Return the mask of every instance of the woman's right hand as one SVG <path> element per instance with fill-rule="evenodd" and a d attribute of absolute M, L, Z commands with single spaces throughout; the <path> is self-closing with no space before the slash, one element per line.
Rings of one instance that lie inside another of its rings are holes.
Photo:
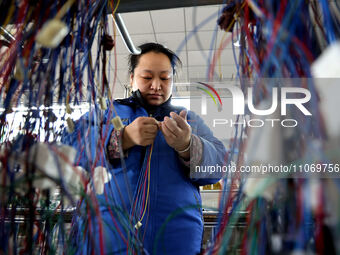
<path fill-rule="evenodd" d="M 158 121 L 155 119 L 151 117 L 138 117 L 131 123 L 127 126 L 125 127 L 123 137 L 123 142 L 122 146 L 124 150 L 128 149 L 136 145 L 145 146 L 152 144 L 157 134 L 158 130 Z"/>

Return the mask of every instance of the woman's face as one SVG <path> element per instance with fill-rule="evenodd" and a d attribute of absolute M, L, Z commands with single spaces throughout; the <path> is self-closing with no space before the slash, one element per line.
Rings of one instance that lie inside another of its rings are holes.
<path fill-rule="evenodd" d="M 139 89 L 144 99 L 148 104 L 153 105 L 160 105 L 169 99 L 172 90 L 173 80 L 173 70 L 169 59 L 166 55 L 162 53 L 149 52 L 142 55 L 139 59 L 138 65 L 136 67 L 133 74 L 130 75 L 130 83 L 134 91 L 135 90 Z"/>

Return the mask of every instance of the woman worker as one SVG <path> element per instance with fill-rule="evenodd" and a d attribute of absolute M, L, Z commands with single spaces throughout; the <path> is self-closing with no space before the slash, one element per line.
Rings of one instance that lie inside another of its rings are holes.
<path fill-rule="evenodd" d="M 98 210 L 94 210 L 95 203 L 83 200 L 80 213 L 73 228 L 78 254 L 86 254 L 102 252 L 106 254 L 200 254 L 203 232 L 203 219 L 199 186 L 217 182 L 222 174 L 194 174 L 195 166 L 224 164 L 225 149 L 222 143 L 214 137 L 211 131 L 196 114 L 171 104 L 171 95 L 176 66 L 181 60 L 171 51 L 158 43 L 147 43 L 139 46 L 142 52 L 138 55 L 130 55 L 129 62 L 130 82 L 133 92 L 131 97 L 114 101 L 113 106 L 104 113 L 103 124 L 99 131 L 95 113 L 84 116 L 77 124 L 74 132 L 64 137 L 63 141 L 75 147 L 78 151 L 78 163 L 86 169 L 92 170 L 99 166 L 105 167 L 109 173 L 102 178 L 106 181 L 103 192 L 96 192 Z M 124 124 L 123 130 L 108 123 L 114 116 L 115 111 Z M 87 148 L 79 149 L 85 142 L 80 137 L 87 133 L 90 138 Z M 97 156 L 101 146 L 107 152 L 102 156 Z M 97 142 L 104 138 L 104 143 Z"/>

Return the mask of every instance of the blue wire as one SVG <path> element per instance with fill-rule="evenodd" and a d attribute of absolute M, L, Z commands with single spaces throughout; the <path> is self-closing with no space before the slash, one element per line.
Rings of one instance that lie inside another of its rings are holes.
<path fill-rule="evenodd" d="M 330 44 L 336 41 L 336 40 L 335 36 L 332 22 L 331 17 L 330 11 L 328 5 L 328 1 L 324 0 L 318 0 L 320 1 L 323 12 L 323 17 L 326 29 L 326 33 L 328 41 Z"/>

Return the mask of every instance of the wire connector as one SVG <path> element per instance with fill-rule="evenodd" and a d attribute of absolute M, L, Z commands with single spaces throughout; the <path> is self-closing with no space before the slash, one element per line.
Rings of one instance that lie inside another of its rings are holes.
<path fill-rule="evenodd" d="M 67 102 L 66 107 L 66 112 L 67 114 L 71 114 L 73 111 L 73 110 L 69 104 Z"/>
<path fill-rule="evenodd" d="M 55 19 L 49 20 L 51 21 L 46 22 L 40 31 L 37 35 L 36 40 L 39 43 L 44 47 L 49 48 L 55 48 L 60 44 L 67 34 L 68 34 L 69 30 L 68 26 L 62 21 L 59 19 L 53 18 Z"/>
<path fill-rule="evenodd" d="M 100 107 L 102 110 L 106 110 L 107 109 L 107 105 L 106 100 L 104 97 L 100 97 L 99 101 Z"/>
<path fill-rule="evenodd" d="M 136 226 L 134 226 L 137 231 L 142 225 L 143 224 L 139 221 L 134 225 Z"/>
<path fill-rule="evenodd" d="M 24 79 L 24 74 L 22 66 L 19 60 L 19 58 L 16 62 L 15 69 L 14 78 L 19 81 L 23 81 Z"/>
<path fill-rule="evenodd" d="M 124 125 L 121 120 L 119 116 L 115 116 L 117 117 L 114 117 L 111 121 L 115 129 L 119 131 L 120 130 L 124 128 Z"/>
<path fill-rule="evenodd" d="M 67 121 L 68 131 L 70 133 L 72 133 L 74 130 L 74 124 L 73 120 L 69 117 L 66 121 Z"/>

